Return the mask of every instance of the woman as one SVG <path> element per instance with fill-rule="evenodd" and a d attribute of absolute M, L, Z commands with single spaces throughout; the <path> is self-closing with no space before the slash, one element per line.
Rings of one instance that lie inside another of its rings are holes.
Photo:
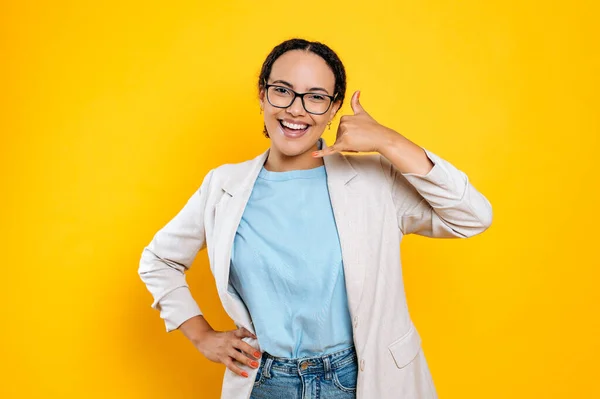
<path fill-rule="evenodd" d="M 433 398 L 437 396 L 421 346 L 421 340 L 407 309 L 401 271 L 399 244 L 404 235 L 413 233 L 431 237 L 470 237 L 485 231 L 491 223 L 492 213 L 489 201 L 470 184 L 466 175 L 446 161 L 374 120 L 360 104 L 358 91 L 351 98 L 353 115 L 342 116 L 334 145 L 326 147 L 321 137 L 343 103 L 346 87 L 345 69 L 337 54 L 321 43 L 295 39 L 278 44 L 264 61 L 258 83 L 260 106 L 264 116 L 264 133 L 270 140 L 270 149 L 252 160 L 218 167 L 210 171 L 182 210 L 156 234 L 142 254 L 139 273 L 152 295 L 169 332 L 179 328 L 206 358 L 226 365 L 221 398 Z M 239 329 L 229 331 L 213 331 L 190 294 L 184 275 L 200 249 L 207 247 L 211 267 L 223 307 Z M 376 153 L 345 156 L 341 151 Z"/>

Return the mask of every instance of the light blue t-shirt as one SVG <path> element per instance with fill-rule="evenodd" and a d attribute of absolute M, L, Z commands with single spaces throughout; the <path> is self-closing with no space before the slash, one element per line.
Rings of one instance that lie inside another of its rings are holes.
<path fill-rule="evenodd" d="M 245 303 L 250 313 L 261 348 L 274 356 L 292 358 L 322 355 L 346 348 L 353 344 L 351 323 L 347 299 L 340 245 L 328 191 L 325 167 L 321 166 L 313 169 L 276 172 L 261 169 L 247 204 L 234 240 L 230 272 L 230 282 Z"/>

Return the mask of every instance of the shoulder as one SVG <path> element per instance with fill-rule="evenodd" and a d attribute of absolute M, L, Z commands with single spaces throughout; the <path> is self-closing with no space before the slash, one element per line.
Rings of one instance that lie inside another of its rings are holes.
<path fill-rule="evenodd" d="M 233 175 L 237 175 L 246 173 L 253 163 L 254 159 L 236 163 L 226 163 L 218 166 L 210 171 L 209 173 L 212 173 L 214 179 L 222 179 Z"/>
<path fill-rule="evenodd" d="M 244 185 L 251 172 L 257 168 L 260 162 L 262 155 L 260 155 L 255 158 L 235 163 L 228 163 L 222 164 L 210 170 L 205 177 L 205 181 L 208 181 L 209 190 L 215 189 L 220 187 L 230 192 L 230 190 L 235 190 Z"/>

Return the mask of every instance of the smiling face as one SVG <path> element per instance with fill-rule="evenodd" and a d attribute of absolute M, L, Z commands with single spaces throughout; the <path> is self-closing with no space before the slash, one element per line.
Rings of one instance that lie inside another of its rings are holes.
<path fill-rule="evenodd" d="M 309 114 L 304 108 L 300 98 L 296 98 L 288 108 L 278 108 L 272 105 L 267 100 L 266 93 L 263 88 L 259 93 L 261 106 L 264 110 L 264 121 L 271 140 L 271 151 L 290 157 L 294 157 L 306 153 L 313 148 L 329 122 L 332 120 L 340 106 L 341 102 L 337 101 L 332 104 L 328 111 L 321 115 Z M 292 50 L 281 55 L 273 64 L 267 84 L 273 84 L 291 89 L 299 93 L 309 92 L 319 94 L 334 96 L 335 78 L 332 71 L 323 58 L 313 53 L 300 50 Z M 285 89 L 275 89 L 276 94 L 287 95 Z M 314 101 L 322 101 L 321 96 L 312 97 Z M 270 101 L 278 105 L 273 94 Z M 311 100 L 306 96 L 305 101 L 308 107 Z"/>

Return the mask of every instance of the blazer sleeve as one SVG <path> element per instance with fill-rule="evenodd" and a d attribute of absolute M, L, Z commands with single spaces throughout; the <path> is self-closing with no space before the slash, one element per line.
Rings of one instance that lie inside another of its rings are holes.
<path fill-rule="evenodd" d="M 445 160 L 424 148 L 425 153 L 435 166 L 425 175 L 420 175 L 412 173 L 401 173 L 387 158 L 380 156 L 382 167 L 390 185 L 394 204 L 396 209 L 398 225 L 403 234 L 416 234 L 436 238 L 466 238 L 482 233 L 492 224 L 492 208 L 490 202 L 470 183 L 467 175 Z"/>
<path fill-rule="evenodd" d="M 192 317 L 203 314 L 192 296 L 185 278 L 185 273 L 193 262 L 198 252 L 206 246 L 205 238 L 204 215 L 208 194 L 208 189 L 213 173 L 212 169 L 205 177 L 199 189 L 195 191 L 181 210 L 163 227 L 156 233 L 151 241 L 142 251 L 138 272 L 139 275 L 154 299 L 151 307 L 160 311 L 160 317 L 164 320 L 167 332 L 175 330 L 185 321 Z"/>

